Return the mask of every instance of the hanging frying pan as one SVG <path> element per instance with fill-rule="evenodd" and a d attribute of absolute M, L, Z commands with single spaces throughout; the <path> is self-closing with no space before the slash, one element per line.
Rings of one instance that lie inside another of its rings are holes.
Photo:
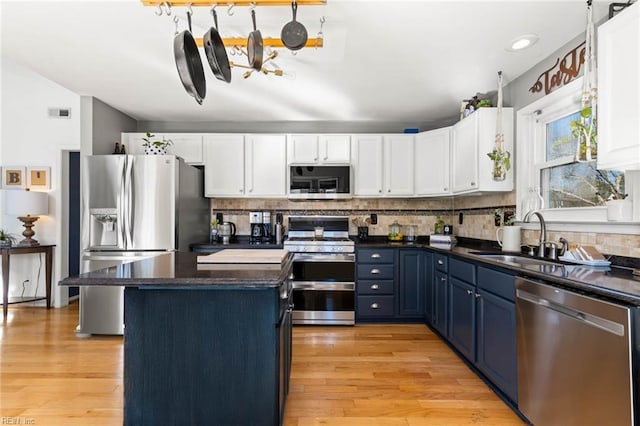
<path fill-rule="evenodd" d="M 214 21 L 214 26 L 209 29 L 205 34 L 203 38 L 204 49 L 211 69 L 215 77 L 219 80 L 229 83 L 231 80 L 231 71 L 229 62 L 227 52 L 222 39 L 217 29 L 218 27 L 217 14 L 214 7 L 211 11 Z"/>
<path fill-rule="evenodd" d="M 292 1 L 292 8 L 293 20 L 289 22 L 282 28 L 281 35 L 281 39 L 284 45 L 289 49 L 295 51 L 300 49 L 305 46 L 308 38 L 307 30 L 301 22 L 296 21 L 297 7 L 297 1 Z"/>
<path fill-rule="evenodd" d="M 247 43 L 247 53 L 249 64 L 253 69 L 260 71 L 262 67 L 263 61 L 263 41 L 261 33 L 256 27 L 255 9 L 254 11 L 252 8 L 251 12 L 253 24 L 253 31 L 249 35 Z"/>
<path fill-rule="evenodd" d="M 188 10 L 187 14 L 189 29 L 177 34 L 174 39 L 174 55 L 178 72 L 183 85 L 187 92 L 201 105 L 206 93 L 206 82 L 202 63 L 199 51 L 196 42 L 191 33 L 191 14 Z"/>

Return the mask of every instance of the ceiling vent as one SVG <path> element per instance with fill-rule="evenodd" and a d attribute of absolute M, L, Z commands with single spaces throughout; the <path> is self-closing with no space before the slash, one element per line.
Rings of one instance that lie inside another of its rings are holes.
<path fill-rule="evenodd" d="M 51 118 L 64 118 L 69 119 L 71 115 L 71 111 L 70 108 L 48 108 L 48 117 Z"/>

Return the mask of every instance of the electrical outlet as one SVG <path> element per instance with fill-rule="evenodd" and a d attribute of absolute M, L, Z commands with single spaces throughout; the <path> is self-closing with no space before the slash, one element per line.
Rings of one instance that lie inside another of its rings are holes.
<path fill-rule="evenodd" d="M 370 215 L 371 223 L 372 225 L 376 225 L 378 223 L 378 219 L 377 214 L 373 213 Z"/>
<path fill-rule="evenodd" d="M 459 212 L 458 218 L 458 222 L 461 226 L 463 223 L 463 213 L 461 212 Z"/>
<path fill-rule="evenodd" d="M 216 214 L 216 219 L 220 225 L 221 224 L 223 223 L 223 213 L 219 212 L 217 213 Z"/>

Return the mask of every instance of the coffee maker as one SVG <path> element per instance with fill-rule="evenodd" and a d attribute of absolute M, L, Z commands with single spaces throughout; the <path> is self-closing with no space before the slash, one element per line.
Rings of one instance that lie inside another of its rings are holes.
<path fill-rule="evenodd" d="M 263 242 L 263 238 L 265 235 L 265 230 L 263 222 L 263 212 L 249 212 L 250 232 L 250 244 L 259 244 Z"/>

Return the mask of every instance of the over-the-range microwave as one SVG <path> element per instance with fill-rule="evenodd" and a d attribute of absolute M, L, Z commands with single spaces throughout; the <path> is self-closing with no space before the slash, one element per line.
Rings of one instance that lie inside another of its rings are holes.
<path fill-rule="evenodd" d="M 350 164 L 323 165 L 292 164 L 289 167 L 289 186 L 288 197 L 292 199 L 347 199 L 352 197 L 352 171 Z"/>

